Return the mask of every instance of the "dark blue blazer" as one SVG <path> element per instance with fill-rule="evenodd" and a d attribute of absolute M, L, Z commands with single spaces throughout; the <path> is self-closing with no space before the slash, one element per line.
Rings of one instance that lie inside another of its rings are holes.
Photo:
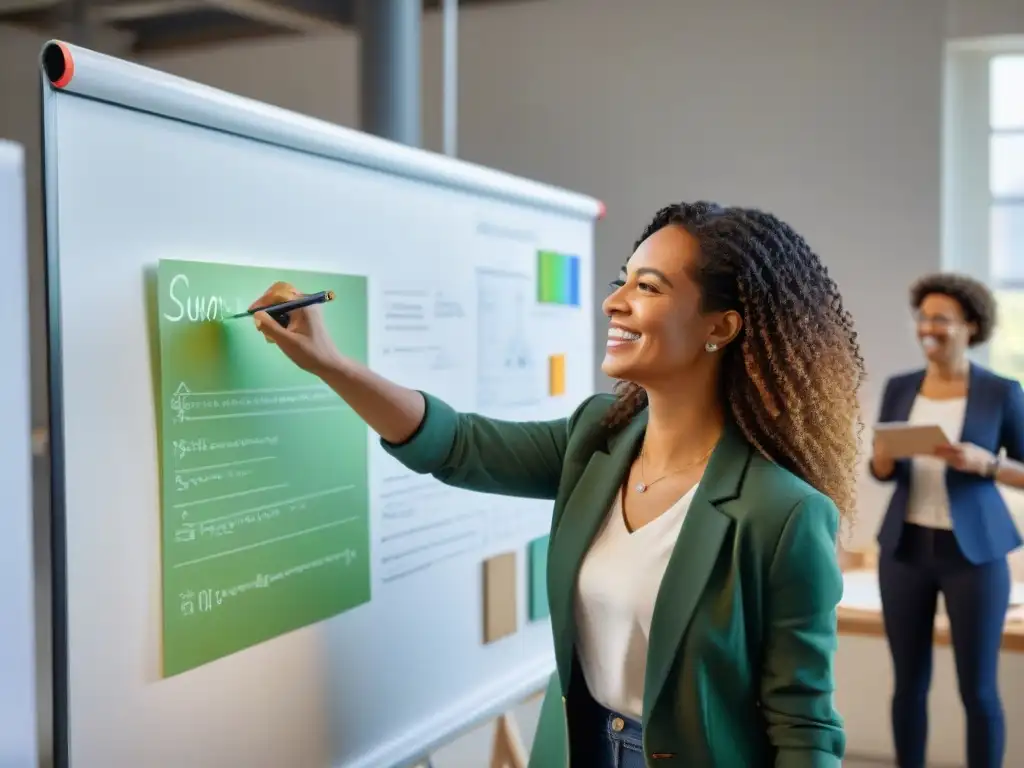
<path fill-rule="evenodd" d="M 993 480 L 948 468 L 946 474 L 954 535 L 965 557 L 975 565 L 1002 558 L 1022 544 L 1021 536 L 1002 496 Z M 1005 447 L 1007 458 L 1024 462 L 1024 392 L 1019 382 L 1002 377 L 974 363 L 970 368 L 966 410 L 960 442 L 973 443 L 996 454 Z M 877 480 L 895 482 L 895 488 L 878 535 L 881 553 L 890 556 L 895 553 L 901 538 L 908 504 L 911 479 L 911 460 L 897 460 L 894 472 L 888 477 L 879 477 L 870 469 Z M 924 369 L 891 378 L 887 383 L 882 400 L 879 422 L 899 422 L 907 420 L 924 378 Z"/>

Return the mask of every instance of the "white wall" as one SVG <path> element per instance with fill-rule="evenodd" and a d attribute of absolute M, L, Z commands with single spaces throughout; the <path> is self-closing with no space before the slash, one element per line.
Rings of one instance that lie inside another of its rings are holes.
<path fill-rule="evenodd" d="M 950 39 L 975 38 L 997 36 L 1024 35 L 1024 4 L 1019 0 L 948 0 L 947 35 Z"/>

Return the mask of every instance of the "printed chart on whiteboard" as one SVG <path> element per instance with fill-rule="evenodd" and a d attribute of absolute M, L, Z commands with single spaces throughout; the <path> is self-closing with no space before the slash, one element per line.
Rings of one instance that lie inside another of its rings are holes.
<path fill-rule="evenodd" d="M 537 385 L 540 368 L 531 331 L 530 323 L 535 291 L 532 275 L 482 268 L 477 270 L 478 321 L 477 390 L 478 407 L 482 410 L 530 405 L 540 401 Z"/>
<path fill-rule="evenodd" d="M 367 602 L 370 598 L 367 427 L 339 397 L 313 376 L 299 369 L 255 330 L 251 319 L 228 319 L 279 279 L 306 291 L 333 290 L 337 299 L 322 308 L 324 319 L 343 354 L 363 362 L 367 356 L 367 299 L 365 278 L 196 262 L 163 260 L 157 274 L 159 325 L 161 483 L 162 487 L 164 674 L 176 674 Z"/>
<path fill-rule="evenodd" d="M 465 353 L 467 345 L 473 343 L 474 326 L 468 321 L 462 287 L 450 278 L 403 276 L 371 280 L 375 370 L 388 378 L 413 388 L 457 398 L 472 377 L 472 356 Z M 412 472 L 380 453 L 374 473 L 376 508 L 374 514 L 374 580 L 383 587 L 402 584 L 430 569 L 480 549 L 483 540 L 486 503 L 466 501 L 464 494 L 427 476 Z"/>

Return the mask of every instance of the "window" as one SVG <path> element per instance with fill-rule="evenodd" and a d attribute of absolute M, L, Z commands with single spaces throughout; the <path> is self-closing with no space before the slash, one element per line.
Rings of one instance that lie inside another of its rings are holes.
<path fill-rule="evenodd" d="M 989 363 L 997 371 L 1024 381 L 1024 97 L 1024 55 L 997 55 L 990 60 L 989 69 L 989 278 L 999 301 L 999 327 L 991 345 Z"/>

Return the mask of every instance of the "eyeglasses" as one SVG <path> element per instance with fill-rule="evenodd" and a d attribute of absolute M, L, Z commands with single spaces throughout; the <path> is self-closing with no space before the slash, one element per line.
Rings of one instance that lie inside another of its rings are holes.
<path fill-rule="evenodd" d="M 929 326 L 936 329 L 943 330 L 947 330 L 961 324 L 960 320 L 946 316 L 940 315 L 927 315 L 920 313 L 913 313 L 913 322 L 918 327 Z"/>

